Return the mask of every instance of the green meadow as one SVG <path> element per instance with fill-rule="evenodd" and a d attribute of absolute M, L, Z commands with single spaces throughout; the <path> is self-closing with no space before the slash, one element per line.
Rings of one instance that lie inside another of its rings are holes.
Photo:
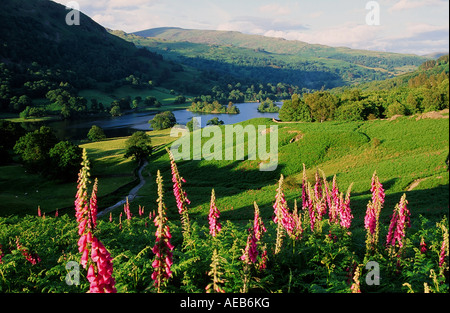
<path fill-rule="evenodd" d="M 386 190 L 386 208 L 382 214 L 382 218 L 389 219 L 396 204 L 405 192 L 414 217 L 420 214 L 439 218 L 448 211 L 448 192 L 449 174 L 446 162 L 449 151 L 448 119 L 422 119 L 417 121 L 413 118 L 403 117 L 393 121 L 383 120 L 360 122 L 340 122 L 279 124 L 279 164 L 274 172 L 260 172 L 257 160 L 231 161 L 182 160 L 177 162 L 181 174 L 186 180 L 185 189 L 191 202 L 190 211 L 199 223 L 207 222 L 211 189 L 215 189 L 218 206 L 222 213 L 221 218 L 245 222 L 252 218 L 254 200 L 260 206 L 262 214 L 267 218 L 273 215 L 274 196 L 280 174 L 285 175 L 286 197 L 290 208 L 294 208 L 294 200 L 301 201 L 301 186 L 304 163 L 308 178 L 312 183 L 317 170 L 325 174 L 330 184 L 335 174 L 340 190 L 345 191 L 353 182 L 352 193 L 352 210 L 355 217 L 355 225 L 361 226 L 367 203 L 371 198 L 370 187 L 372 174 L 376 171 Z M 171 193 L 171 176 L 169 159 L 165 150 L 161 148 L 156 151 L 144 173 L 147 181 L 132 206 L 142 205 L 151 209 L 155 207 L 156 191 L 155 179 L 157 170 L 161 170 L 165 183 L 166 193 Z M 268 126 L 276 124 L 267 119 L 254 119 L 240 124 L 264 125 Z M 174 199 L 167 197 L 167 204 L 170 214 L 177 219 Z M 202 145 L 210 139 L 204 137 Z"/>
<path fill-rule="evenodd" d="M 322 170 L 330 183 L 335 174 L 341 190 L 345 190 L 352 182 L 352 207 L 356 215 L 364 215 L 366 203 L 370 198 L 370 183 L 373 172 L 376 171 L 386 190 L 388 206 L 394 207 L 403 193 L 407 194 L 413 214 L 440 215 L 448 209 L 448 190 L 449 176 L 446 162 L 449 151 L 449 128 L 448 119 L 417 119 L 410 117 L 403 117 L 392 121 L 384 120 L 357 122 L 338 122 L 277 124 L 267 119 L 254 119 L 240 124 L 244 125 L 278 125 L 279 145 L 278 168 L 272 172 L 260 172 L 257 160 L 231 161 L 182 160 L 178 162 L 181 174 L 187 181 L 186 190 L 192 203 L 190 210 L 200 218 L 208 214 L 211 189 L 215 188 L 218 204 L 225 219 L 246 220 L 251 217 L 253 201 L 257 201 L 266 217 L 271 215 L 277 180 L 282 173 L 286 178 L 288 204 L 292 207 L 294 200 L 300 198 L 303 167 L 305 163 L 308 180 L 313 181 L 316 170 Z M 44 212 L 72 206 L 76 188 L 76 181 L 70 182 L 49 181 L 36 174 L 29 174 L 19 165 L 1 166 L 0 178 L 1 194 L 0 215 L 19 214 L 34 214 L 39 204 Z M 82 144 L 87 151 L 92 165 L 92 178 L 99 177 L 99 207 L 104 208 L 126 196 L 128 192 L 137 182 L 134 174 L 137 164 L 129 159 L 124 158 L 126 138 L 117 138 L 99 142 Z M 170 138 L 170 130 L 149 132 L 156 148 L 144 173 L 146 184 L 140 191 L 132 206 L 142 205 L 151 208 L 155 206 L 156 192 L 155 178 L 157 170 L 161 170 L 166 183 L 167 192 L 171 191 L 170 163 L 165 149 L 175 138 Z M 168 207 L 174 206 L 169 198 Z M 203 138 L 202 145 L 209 139 Z M 386 210 L 386 216 L 392 213 Z"/>

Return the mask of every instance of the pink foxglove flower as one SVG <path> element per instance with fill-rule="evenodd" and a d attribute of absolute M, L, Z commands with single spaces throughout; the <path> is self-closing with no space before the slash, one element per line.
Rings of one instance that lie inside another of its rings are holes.
<path fill-rule="evenodd" d="M 317 172 L 316 170 L 315 179 L 314 194 L 316 201 L 320 201 L 318 200 L 322 199 L 322 185 L 318 170 Z"/>
<path fill-rule="evenodd" d="M 442 267 L 443 267 L 443 266 L 445 262 L 446 250 L 446 246 L 445 241 L 443 241 L 441 247 L 439 255 L 440 256 L 439 259 L 439 266 Z"/>
<path fill-rule="evenodd" d="M 19 238 L 17 238 L 16 241 L 17 250 L 19 250 L 26 259 L 29 262 L 33 265 L 35 265 L 40 262 L 41 262 L 41 260 L 37 253 L 33 253 L 27 248 L 22 246 L 19 241 Z M 1 258 L 0 256 L 0 260 L 1 262 Z M 0 252 L 1 254 L 1 250 Z"/>
<path fill-rule="evenodd" d="M 294 232 L 295 224 L 292 216 L 289 212 L 282 185 L 285 179 L 282 174 L 279 182 L 279 186 L 277 190 L 277 194 L 275 198 L 275 204 L 273 205 L 274 211 L 273 221 L 277 224 L 281 224 L 290 237 Z"/>
<path fill-rule="evenodd" d="M 219 222 L 220 212 L 217 207 L 215 201 L 216 201 L 214 188 L 212 191 L 210 206 L 209 217 L 209 226 L 210 234 L 214 237 L 220 232 L 221 228 L 221 223 Z"/>
<path fill-rule="evenodd" d="M 399 247 L 403 247 L 403 241 L 405 234 L 406 227 L 410 227 L 410 213 L 407 207 L 408 202 L 406 199 L 406 194 L 404 194 L 401 199 L 399 203 L 395 208 L 392 216 L 386 241 L 386 245 L 391 245 L 393 248 L 397 242 Z"/>
<path fill-rule="evenodd" d="M 127 220 L 131 220 L 132 216 L 132 214 L 130 210 L 130 205 L 128 201 L 128 196 L 126 199 L 126 203 L 124 205 L 124 212 L 126 215 Z"/>
<path fill-rule="evenodd" d="M 375 171 L 372 177 L 371 188 L 372 196 L 372 200 L 368 202 L 366 213 L 364 220 L 364 226 L 366 230 L 366 251 L 375 250 L 378 244 L 379 236 L 379 218 L 381 210 L 384 204 L 385 199 L 385 195 L 383 187 L 378 178 L 376 171 Z"/>
<path fill-rule="evenodd" d="M 252 234 L 249 234 L 247 240 L 247 244 L 243 254 L 240 259 L 245 262 L 249 264 L 254 263 L 256 263 L 258 254 L 257 247 L 257 241 L 255 236 L 254 233 L 250 233 Z"/>
<path fill-rule="evenodd" d="M 307 180 L 306 169 L 305 164 L 303 164 L 303 168 L 302 185 L 302 209 L 305 210 L 306 210 L 308 205 L 307 200 Z"/>
<path fill-rule="evenodd" d="M 91 245 L 91 258 L 94 263 L 95 261 L 95 267 L 91 264 L 89 268 L 88 275 L 88 279 L 90 282 L 90 293 L 116 293 L 117 291 L 115 287 L 115 281 L 112 276 L 113 270 L 112 258 L 110 254 L 100 241 L 96 238 L 94 236 Z M 92 272 L 89 278 L 89 271 L 91 271 L 91 267 L 94 271 L 94 275 L 95 279 L 92 279 Z"/>
<path fill-rule="evenodd" d="M 328 201 L 329 209 L 329 214 L 330 222 L 333 223 L 339 223 L 338 215 L 339 216 L 338 210 L 341 204 L 340 201 L 340 195 L 336 179 L 336 175 L 333 177 L 331 195 L 329 203 Z"/>
<path fill-rule="evenodd" d="M 350 228 L 353 217 L 350 206 L 350 194 L 352 186 L 351 184 L 350 187 L 349 187 L 344 201 L 343 196 L 342 194 L 339 201 L 339 210 L 338 210 L 340 221 L 340 225 L 345 228 L 349 229 Z"/>
<path fill-rule="evenodd" d="M 267 268 L 267 251 L 266 246 L 263 246 L 262 251 L 263 251 L 261 255 L 261 259 L 258 265 L 258 269 L 261 270 L 263 270 Z"/>
<path fill-rule="evenodd" d="M 251 232 L 248 236 L 247 241 L 246 247 L 243 254 L 240 259 L 246 263 L 249 264 L 253 263 L 254 265 L 257 261 L 257 258 L 259 254 L 258 249 L 258 244 L 261 240 L 263 234 L 267 231 L 262 220 L 260 216 L 259 208 L 254 201 L 254 206 L 255 210 L 253 228 L 248 230 Z M 266 258 L 267 253 L 262 258 Z M 261 260 L 264 262 L 265 264 L 265 260 Z"/>
<path fill-rule="evenodd" d="M 166 151 L 168 152 L 171 164 L 171 168 L 173 187 L 173 191 L 176 201 L 178 210 L 181 217 L 182 227 L 184 236 L 189 236 L 190 232 L 190 224 L 188 212 L 188 205 L 191 203 L 187 196 L 186 192 L 182 188 L 182 183 L 185 183 L 187 181 L 182 177 L 181 177 L 174 159 L 172 152 L 166 147 Z"/>
<path fill-rule="evenodd" d="M 98 208 L 97 201 L 98 183 L 98 179 L 96 178 L 93 185 L 92 194 L 90 200 L 90 216 L 93 228 L 95 228 L 97 225 L 97 214 Z"/>
<path fill-rule="evenodd" d="M 375 171 L 372 177 L 371 189 L 372 195 L 372 200 L 370 205 L 368 205 L 365 218 L 365 229 L 370 231 L 371 236 L 372 234 L 373 236 L 378 229 L 378 221 L 380 212 L 384 204 L 385 199 L 385 195 L 383 187 L 379 180 L 379 179 Z"/>
<path fill-rule="evenodd" d="M 254 222 L 253 231 L 255 235 L 256 240 L 259 241 L 261 240 L 262 236 L 267 230 L 265 227 L 261 217 L 258 205 L 254 201 L 254 210 L 255 208 L 254 215 Z"/>
<path fill-rule="evenodd" d="M 109 253 L 103 245 L 93 234 L 94 229 L 97 224 L 97 198 L 98 182 L 96 178 L 90 200 L 87 196 L 87 185 L 89 182 L 89 163 L 86 151 L 84 148 L 82 167 L 78 177 L 78 188 L 75 201 L 76 219 L 78 223 L 78 233 L 80 237 L 78 241 L 78 251 L 82 254 L 80 262 L 83 267 L 88 269 L 88 273 L 87 277 L 90 283 L 90 293 L 116 292 L 114 279 L 112 277 L 113 268 L 112 265 L 112 259 Z"/>
<path fill-rule="evenodd" d="M 427 252 L 427 246 L 423 237 L 421 238 L 420 247 L 420 252 L 423 254 Z"/>
<path fill-rule="evenodd" d="M 173 263 L 172 259 L 174 246 L 170 242 L 171 237 L 169 226 L 167 225 L 166 208 L 163 199 L 163 182 L 159 169 L 157 173 L 158 195 L 158 214 L 153 222 L 157 228 L 155 235 L 156 236 L 155 245 L 152 250 L 155 255 L 152 265 L 154 271 L 151 277 L 154 281 L 154 285 L 157 289 L 160 293 L 162 284 L 172 276 L 171 267 Z"/>
<path fill-rule="evenodd" d="M 443 239 L 439 255 L 439 265 L 441 274 L 443 274 L 443 272 L 448 271 L 449 265 L 448 259 L 449 255 L 449 236 L 448 227 L 444 221 L 437 223 L 437 226 L 441 228 Z"/>
<path fill-rule="evenodd" d="M 312 230 L 314 233 L 315 223 L 316 225 L 317 212 L 315 204 L 315 199 L 313 193 L 312 187 L 308 182 L 307 185 L 307 203 L 306 201 L 309 216 L 311 232 Z"/>

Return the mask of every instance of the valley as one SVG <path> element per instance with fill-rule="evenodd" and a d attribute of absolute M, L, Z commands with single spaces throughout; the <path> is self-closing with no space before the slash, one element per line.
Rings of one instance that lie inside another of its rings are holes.
<path fill-rule="evenodd" d="M 196 293 L 207 292 L 250 293 L 333 293 L 448 292 L 449 146 L 449 54 L 415 55 L 335 47 L 238 32 L 165 27 L 153 28 L 132 33 L 106 28 L 82 12 L 80 25 L 66 25 L 66 7 L 50 0 L 2 0 L 0 12 L 0 293 L 64 293 L 107 292 Z M 368 261 L 381 265 L 383 284 L 368 285 L 360 275 L 368 275 Z M 272 149 L 272 137 L 276 135 L 276 167 L 261 171 L 267 160 L 253 150 Z M 182 159 L 174 159 L 174 133 L 185 136 L 187 152 Z M 79 284 L 68 284 L 68 263 L 78 265 Z M 228 133 L 227 128 L 242 130 Z"/>

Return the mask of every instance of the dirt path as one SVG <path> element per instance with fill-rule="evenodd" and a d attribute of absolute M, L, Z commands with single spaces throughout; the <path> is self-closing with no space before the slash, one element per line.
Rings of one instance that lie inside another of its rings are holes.
<path fill-rule="evenodd" d="M 142 173 L 144 169 L 148 164 L 147 160 L 145 162 L 140 168 L 138 171 L 138 176 L 140 181 L 139 184 L 132 189 L 130 190 L 129 195 L 125 197 L 125 198 L 114 205 L 107 208 L 99 212 L 98 215 L 100 217 L 110 212 L 116 208 L 122 206 L 126 203 L 128 197 L 128 201 L 130 202 L 134 200 L 139 190 L 144 186 L 146 182 L 142 174 Z"/>
<path fill-rule="evenodd" d="M 413 182 L 408 188 L 407 191 L 411 191 L 415 189 L 420 183 L 426 179 L 427 178 L 422 178 L 424 179 L 418 179 Z"/>

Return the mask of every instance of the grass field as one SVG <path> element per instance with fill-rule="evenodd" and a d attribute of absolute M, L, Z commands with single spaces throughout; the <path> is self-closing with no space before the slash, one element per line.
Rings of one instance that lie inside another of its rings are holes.
<path fill-rule="evenodd" d="M 313 181 L 316 170 L 320 169 L 324 171 L 330 183 L 335 174 L 340 188 L 344 192 L 352 182 L 352 207 L 356 224 L 361 224 L 370 195 L 370 187 L 372 175 L 376 170 L 386 190 L 386 208 L 382 214 L 382 218 L 389 219 L 395 205 L 405 192 L 409 201 L 412 214 L 416 217 L 420 214 L 439 217 L 448 212 L 448 191 L 449 177 L 446 162 L 449 151 L 449 125 L 446 119 L 425 119 L 417 121 L 407 117 L 391 121 L 374 121 L 345 123 L 333 122 L 306 124 L 280 124 L 279 129 L 279 166 L 275 172 L 259 172 L 257 161 L 178 161 L 181 174 L 187 181 L 185 188 L 192 203 L 189 210 L 201 220 L 207 221 L 211 188 L 216 190 L 217 203 L 224 219 L 241 220 L 245 222 L 252 217 L 252 209 L 253 201 L 257 201 L 264 217 L 273 215 L 272 207 L 278 177 L 282 174 L 286 177 L 286 195 L 290 208 L 294 206 L 294 199 L 301 200 L 301 189 L 302 167 L 305 162 L 309 180 Z M 146 172 L 154 178 L 158 169 L 162 171 L 166 184 L 167 193 L 171 192 L 171 176 L 167 153 L 161 151 L 155 155 Z M 142 197 L 135 203 L 154 208 L 156 186 L 152 179 L 138 194 Z M 257 119 L 242 123 L 272 125 L 271 120 Z M 302 133 L 302 138 L 295 143 L 289 141 Z M 176 206 L 169 197 L 167 204 L 169 208 Z"/>
<path fill-rule="evenodd" d="M 277 181 L 282 173 L 286 178 L 288 206 L 293 207 L 293 199 L 299 199 L 301 192 L 302 166 L 306 165 L 308 178 L 312 181 L 317 168 L 323 170 L 329 181 L 336 175 L 341 190 L 345 191 L 350 184 L 354 183 L 352 190 L 352 207 L 355 216 L 363 217 L 370 194 L 370 180 L 375 169 L 387 191 L 385 218 L 389 218 L 391 211 L 403 193 L 407 194 L 413 214 L 441 215 L 448 210 L 448 192 L 449 176 L 445 162 L 449 152 L 448 119 L 422 119 L 418 121 L 412 118 L 404 117 L 393 121 L 380 120 L 363 122 L 336 122 L 293 124 L 279 124 L 279 165 L 275 172 L 259 172 L 257 160 L 231 161 L 178 161 L 180 172 L 187 181 L 185 188 L 192 203 L 191 210 L 193 215 L 203 219 L 208 212 L 211 189 L 216 189 L 217 203 L 224 219 L 241 220 L 245 221 L 251 218 L 253 201 L 257 201 L 266 217 L 271 215 Z M 17 214 L 34 214 L 39 204 L 44 211 L 52 211 L 58 208 L 71 207 L 75 193 L 76 181 L 65 183 L 46 181 L 39 176 L 26 173 L 19 164 L 1 167 L 0 178 L 0 215 Z M 99 197 L 110 194 L 99 202 L 99 207 L 106 207 L 126 195 L 133 185 L 135 163 L 123 158 L 125 138 L 117 138 L 101 142 L 84 144 L 92 164 L 92 177 L 99 177 Z M 166 183 L 166 192 L 171 192 L 170 164 L 163 146 L 175 140 L 169 136 L 170 130 L 150 132 L 154 146 L 162 146 L 155 153 L 144 173 L 147 183 L 140 191 L 132 206 L 142 205 L 151 208 L 155 207 L 156 191 L 154 179 L 157 169 L 161 170 Z M 275 124 L 267 119 L 255 119 L 240 124 L 269 125 Z M 175 207 L 173 200 L 168 198 L 168 207 Z M 291 139 L 298 136 L 302 139 L 290 144 Z M 128 187 L 111 194 L 115 190 L 128 185 Z"/>
<path fill-rule="evenodd" d="M 0 166 L 0 216 L 15 215 L 36 214 L 38 204 L 44 212 L 51 212 L 57 209 L 72 207 L 76 190 L 76 176 L 73 181 L 65 182 L 48 180 L 37 174 L 30 174 L 19 164 Z M 120 198 L 126 193 L 126 189 L 115 192 L 122 187 L 131 184 L 130 190 L 135 180 L 134 171 L 137 164 L 130 159 L 124 159 L 126 137 L 112 139 L 99 142 L 82 144 L 81 147 L 86 149 L 90 159 L 92 171 L 92 178 L 96 177 L 100 180 L 99 195 L 102 200 L 101 207 L 105 207 Z M 164 144 L 169 137 L 168 130 L 149 132 L 152 137 L 153 146 Z"/>

